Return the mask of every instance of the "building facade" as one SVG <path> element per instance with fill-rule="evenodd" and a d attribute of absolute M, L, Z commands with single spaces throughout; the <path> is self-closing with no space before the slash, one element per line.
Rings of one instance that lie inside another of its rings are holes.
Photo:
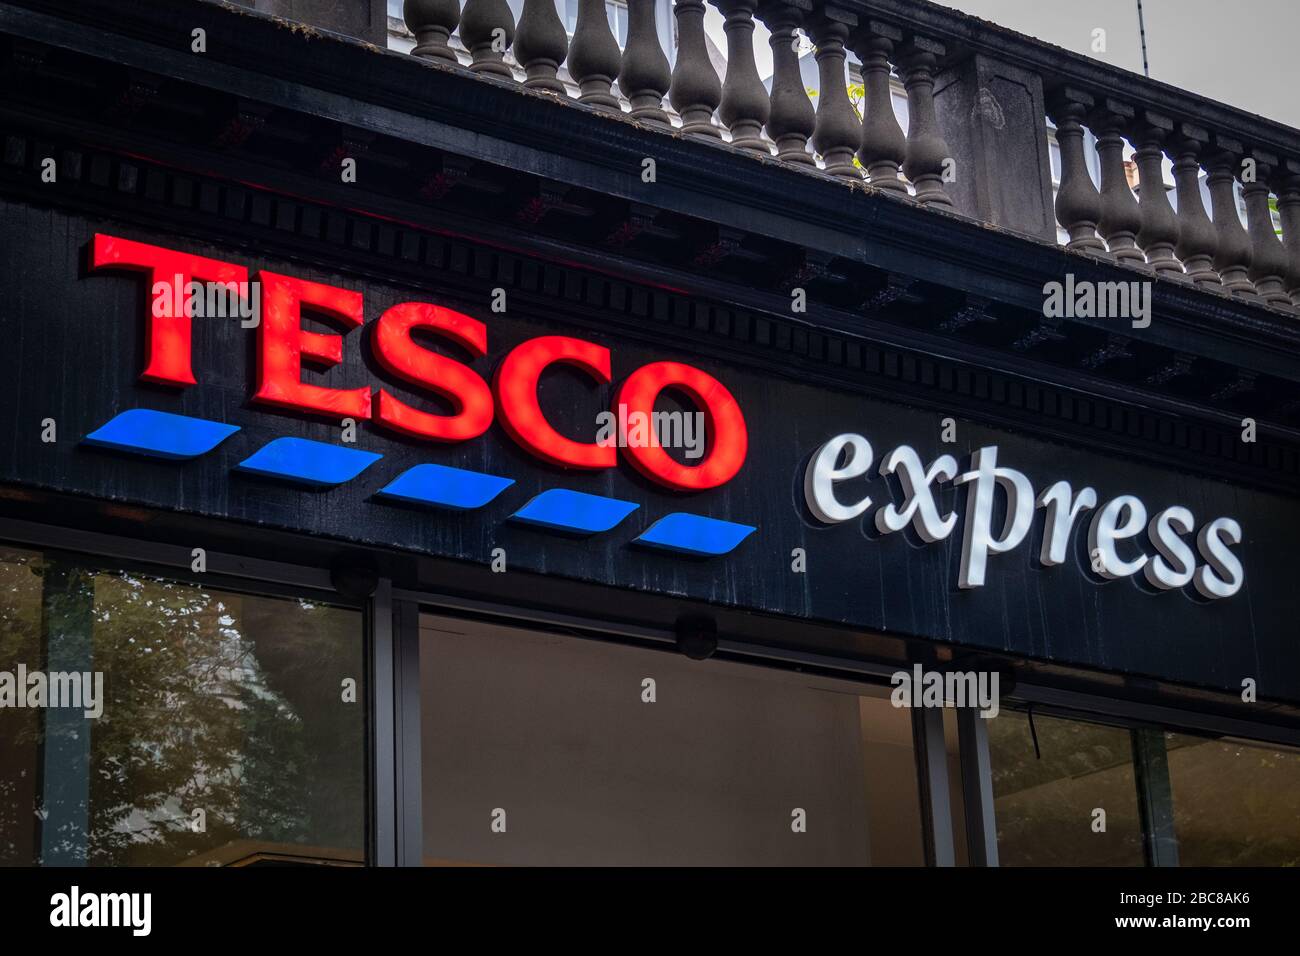
<path fill-rule="evenodd" d="M 722 2 L 727 50 L 707 38 L 704 3 L 522 2 L 77 4 L 15 0 L 0 5 L 3 100 L 0 523 L 0 861 L 12 865 L 502 864 L 1295 865 L 1300 861 L 1300 603 L 1294 547 L 1300 536 L 1300 133 L 923 2 Z M 1162 189 L 1131 191 L 1126 152 Z M 799 49 L 810 49 L 823 83 L 809 98 Z"/>

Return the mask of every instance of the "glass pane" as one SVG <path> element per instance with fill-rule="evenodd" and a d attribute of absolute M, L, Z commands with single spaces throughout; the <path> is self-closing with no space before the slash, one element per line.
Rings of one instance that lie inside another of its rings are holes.
<path fill-rule="evenodd" d="M 1144 856 L 1130 732 L 1124 729 L 1036 715 L 1033 722 L 1042 758 L 1036 757 L 1027 714 L 1005 709 L 989 721 L 989 740 L 1000 865 L 1008 866 L 1144 865 Z M 1104 831 L 1100 831 L 1096 810 L 1105 810 Z"/>
<path fill-rule="evenodd" d="M 1210 739 L 1168 732 L 1166 742 L 1180 864 L 1186 866 L 1300 866 L 1300 751 L 1230 738 Z"/>
<path fill-rule="evenodd" d="M 427 617 L 421 621 L 423 828 L 426 864 L 609 865 L 922 864 L 923 850 L 910 711 L 892 707 L 885 689 L 715 661 L 695 662 L 677 654 Z"/>
<path fill-rule="evenodd" d="M 243 594 L 122 571 L 101 570 L 40 554 L 0 549 L 0 695 L 40 672 L 53 692 L 55 674 L 90 693 L 99 706 L 54 706 L 0 710 L 0 863 L 89 865 L 244 864 L 273 860 L 317 858 L 362 861 L 365 823 L 363 649 L 360 612 L 300 600 Z M 344 680 L 356 681 L 355 695 L 346 690 Z"/>
<path fill-rule="evenodd" d="M 29 864 L 38 857 L 39 822 L 35 812 L 40 803 L 35 769 L 38 764 L 42 732 L 39 709 L 0 706 L 0 865 Z M 0 548 L 0 669 L 14 673 L 17 662 L 31 662 L 35 668 L 41 660 L 41 583 L 38 554 Z"/>

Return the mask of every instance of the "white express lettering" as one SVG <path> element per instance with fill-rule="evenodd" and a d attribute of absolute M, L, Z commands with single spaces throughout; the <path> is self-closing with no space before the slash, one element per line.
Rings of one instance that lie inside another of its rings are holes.
<path fill-rule="evenodd" d="M 957 461 L 950 455 L 941 455 L 927 470 L 914 448 L 903 445 L 893 450 L 882 460 L 879 471 L 882 477 L 897 473 L 905 495 L 904 507 L 900 508 L 891 503 L 878 510 L 875 516 L 876 528 L 883 533 L 899 531 L 911 521 L 918 536 L 927 543 L 932 543 L 947 537 L 953 529 L 957 519 L 955 513 L 941 518 L 934 496 L 934 485 L 941 481 L 951 480 L 957 471 Z"/>
<path fill-rule="evenodd" d="M 1034 509 L 1033 489 L 1025 475 L 1013 469 L 997 467 L 997 447 L 989 446 L 977 450 L 972 456 L 972 470 L 961 475 L 954 482 L 958 484 L 969 483 L 967 511 L 959 576 L 959 587 L 965 589 L 984 585 L 987 555 L 1005 553 L 1018 545 L 1030 531 Z M 1006 516 L 1001 535 L 995 538 L 991 530 L 995 488 L 1001 486 L 1007 497 Z"/>
<path fill-rule="evenodd" d="M 1151 584 L 1163 590 L 1184 587 L 1192 581 L 1195 571 L 1195 556 L 1191 548 L 1180 536 L 1193 530 L 1195 523 L 1193 515 L 1186 507 L 1172 506 L 1161 511 L 1152 518 L 1148 526 L 1148 536 L 1159 553 L 1144 566 L 1144 575 Z"/>
<path fill-rule="evenodd" d="M 867 510 L 873 501 L 870 497 L 864 497 L 854 504 L 846 505 L 839 501 L 834 492 L 834 483 L 862 476 L 870 470 L 874 455 L 870 443 L 861 435 L 846 433 L 832 439 L 820 447 L 812 457 L 806 470 L 804 483 L 805 499 L 811 512 L 819 521 L 830 524 L 851 520 Z M 838 464 L 841 454 L 845 455 L 843 464 Z"/>
<path fill-rule="evenodd" d="M 1119 554 L 1116 545 L 1117 541 L 1134 537 L 1140 533 L 1146 524 L 1146 508 L 1139 499 L 1131 495 L 1121 495 L 1100 508 L 1095 515 L 1089 529 L 1089 553 L 1098 559 L 1100 566 L 1094 568 L 1103 578 L 1114 579 L 1129 576 L 1142 569 L 1149 559 L 1145 554 L 1131 560 L 1125 560 Z"/>
<path fill-rule="evenodd" d="M 1028 476 L 1015 469 L 998 465 L 998 447 L 988 445 L 972 452 L 970 469 L 960 475 L 952 455 L 940 456 L 927 468 L 914 448 L 903 444 L 883 457 L 879 476 L 896 475 L 905 493 L 903 505 L 886 502 L 873 517 L 876 528 L 886 534 L 911 525 L 927 544 L 946 538 L 956 526 L 958 514 L 941 515 L 936 496 L 937 486 L 946 481 L 968 486 L 958 584 L 963 590 L 984 585 L 988 556 L 1010 552 L 1028 537 L 1036 507 L 1046 511 L 1039 561 L 1048 568 L 1066 563 L 1072 534 L 1084 511 L 1095 510 L 1087 532 L 1088 558 L 1084 568 L 1106 579 L 1119 579 L 1141 572 L 1157 589 L 1170 590 L 1192 584 L 1201 595 L 1214 600 L 1233 596 L 1244 585 L 1244 568 L 1230 546 L 1242 543 L 1242 529 L 1234 519 L 1223 517 L 1208 522 L 1196 536 L 1196 551 L 1206 563 L 1197 568 L 1195 552 L 1183 536 L 1192 532 L 1196 520 L 1187 508 L 1176 505 L 1164 508 L 1147 521 L 1147 506 L 1133 494 L 1119 495 L 1099 507 L 1097 492 L 1089 486 L 1075 490 L 1068 481 L 1057 481 L 1036 497 Z M 835 485 L 870 473 L 874 455 L 870 442 L 860 434 L 844 433 L 825 442 L 812 457 L 804 473 L 804 499 L 811 514 L 823 524 L 839 524 L 864 515 L 874 502 L 866 493 L 846 505 L 836 493 Z M 1121 556 L 1119 543 L 1138 538 L 1144 529 L 1154 555 L 1148 556 L 1133 543 L 1134 557 Z M 997 532 L 992 528 L 999 488 L 1005 497 L 1005 519 Z"/>
<path fill-rule="evenodd" d="M 1243 569 L 1239 560 L 1226 546 L 1240 543 L 1242 532 L 1239 523 L 1231 518 L 1221 517 L 1209 523 L 1200 530 L 1197 540 L 1198 550 L 1208 563 L 1195 571 L 1194 583 L 1197 591 L 1206 598 L 1214 599 L 1230 597 L 1239 591 L 1244 581 Z"/>
<path fill-rule="evenodd" d="M 1083 510 L 1096 508 L 1097 499 L 1096 492 L 1090 487 L 1084 487 L 1075 495 L 1069 482 L 1063 480 L 1055 483 L 1039 495 L 1036 505 L 1047 509 L 1046 525 L 1040 555 L 1040 563 L 1048 567 L 1060 565 L 1065 562 L 1070 535 L 1074 524 Z"/>

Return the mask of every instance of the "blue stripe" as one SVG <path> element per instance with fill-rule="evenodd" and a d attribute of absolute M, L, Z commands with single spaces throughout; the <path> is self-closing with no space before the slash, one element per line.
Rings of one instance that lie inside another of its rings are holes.
<path fill-rule="evenodd" d="M 656 522 L 635 540 L 639 543 L 680 553 L 701 556 L 719 556 L 734 550 L 745 538 L 755 531 L 755 527 L 687 513 L 678 512 L 667 515 Z"/>
<path fill-rule="evenodd" d="M 173 460 L 190 459 L 210 451 L 227 438 L 239 430 L 238 426 L 197 418 L 147 409 L 133 409 L 121 413 L 85 437 L 84 441 L 93 446 Z"/>
<path fill-rule="evenodd" d="M 512 516 L 516 520 L 550 529 L 586 534 L 609 531 L 640 506 L 635 503 L 563 489 L 550 489 L 536 496 Z"/>
<path fill-rule="evenodd" d="M 379 454 L 300 438 L 282 437 L 271 441 L 237 466 L 238 471 L 322 487 L 335 486 L 351 480 L 383 456 Z"/>
<path fill-rule="evenodd" d="M 171 460 L 191 459 L 209 452 L 240 429 L 235 425 L 148 409 L 126 410 L 83 438 L 87 445 Z M 237 466 L 238 471 L 321 487 L 330 487 L 349 482 L 384 455 L 300 438 L 284 437 L 272 440 Z M 377 492 L 377 497 L 443 508 L 469 511 L 486 505 L 515 483 L 513 479 L 426 462 L 407 469 Z M 583 534 L 609 532 L 640 506 L 636 503 L 564 489 L 550 489 L 537 495 L 511 516 L 514 520 L 549 529 Z M 712 557 L 729 553 L 757 529 L 752 526 L 677 511 L 662 518 L 635 539 L 635 543 L 687 555 Z"/>
<path fill-rule="evenodd" d="M 469 510 L 485 506 L 507 488 L 515 483 L 513 479 L 436 464 L 428 463 L 414 466 L 401 474 L 378 492 L 378 496 L 407 502 L 461 510 Z"/>

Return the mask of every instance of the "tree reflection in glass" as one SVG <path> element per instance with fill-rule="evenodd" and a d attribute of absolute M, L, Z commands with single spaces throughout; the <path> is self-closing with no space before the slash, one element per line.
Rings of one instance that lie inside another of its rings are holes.
<path fill-rule="evenodd" d="M 11 790 L 0 826 L 0 858 L 9 863 L 76 861 L 78 854 L 90 865 L 248 862 L 272 853 L 360 860 L 364 833 L 364 716 L 361 624 L 359 612 L 295 599 L 247 595 L 121 571 L 98 571 L 11 552 L 0 552 L 0 667 L 24 659 L 30 671 L 55 660 L 104 673 L 106 704 L 98 720 L 28 711 L 15 728 L 29 742 L 0 750 L 0 786 Z M 36 821 L 30 839 L 22 840 L 24 802 Z M 89 746 L 75 744 L 88 728 Z M 350 678 L 358 689 L 353 695 L 344 686 Z"/>

